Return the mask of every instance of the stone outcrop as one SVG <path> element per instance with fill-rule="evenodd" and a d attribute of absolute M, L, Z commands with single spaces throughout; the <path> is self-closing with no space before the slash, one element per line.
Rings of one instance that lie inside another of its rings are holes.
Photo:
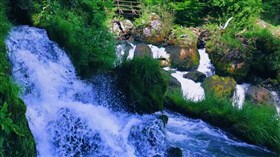
<path fill-rule="evenodd" d="M 166 52 L 170 54 L 171 62 L 172 67 L 179 69 L 177 70 L 188 71 L 197 68 L 199 64 L 199 55 L 197 51 L 197 49 L 189 47 L 190 48 L 184 48 L 177 46 L 170 46 L 166 48 Z"/>
<path fill-rule="evenodd" d="M 192 71 L 188 73 L 183 75 L 184 78 L 190 79 L 194 81 L 195 82 L 202 82 L 206 77 L 207 76 L 203 73 L 198 71 Z"/>
<path fill-rule="evenodd" d="M 140 44 L 137 44 L 135 49 L 134 56 L 137 57 L 149 56 L 152 57 L 152 53 L 151 49 L 148 45 L 143 43 L 138 43 Z"/>
<path fill-rule="evenodd" d="M 222 98 L 230 98 L 232 97 L 235 90 L 236 85 L 236 81 L 231 77 L 221 77 L 217 75 L 213 75 L 213 76 L 206 78 L 205 79 L 202 84 L 203 89 L 204 88 L 206 95 L 213 95 Z"/>
<path fill-rule="evenodd" d="M 266 89 L 262 87 L 254 86 L 250 86 L 246 92 L 246 99 L 247 99 L 256 104 L 274 104 L 273 96 L 272 95 L 269 90 Z"/>

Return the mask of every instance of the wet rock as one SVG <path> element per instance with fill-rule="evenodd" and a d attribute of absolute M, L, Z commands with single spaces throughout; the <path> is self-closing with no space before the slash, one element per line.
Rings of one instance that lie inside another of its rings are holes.
<path fill-rule="evenodd" d="M 166 115 L 161 115 L 157 118 L 163 121 L 161 122 L 165 123 L 164 124 L 165 127 L 168 122 L 168 116 Z"/>
<path fill-rule="evenodd" d="M 130 20 L 124 19 L 126 20 L 113 20 L 112 23 L 112 27 L 111 31 L 117 35 L 119 39 L 124 40 L 128 40 L 128 39 L 132 40 L 131 35 L 134 33 L 132 33 L 135 28 L 133 24 Z"/>
<path fill-rule="evenodd" d="M 170 46 L 166 48 L 166 52 L 170 54 L 171 62 L 172 67 L 176 68 L 179 70 L 188 71 L 197 68 L 199 64 L 199 55 L 196 48 L 190 48 L 192 47 L 187 48 L 183 48 L 178 46 Z"/>
<path fill-rule="evenodd" d="M 190 79 L 194 81 L 195 82 L 202 82 L 206 77 L 207 76 L 203 73 L 198 71 L 192 71 L 188 73 L 183 75 L 184 78 Z"/>
<path fill-rule="evenodd" d="M 148 45 L 143 43 L 138 43 L 140 44 L 137 44 L 135 49 L 134 56 L 137 57 L 142 57 L 146 55 L 152 57 L 152 53 L 151 49 Z"/>
<path fill-rule="evenodd" d="M 172 76 L 170 78 L 169 87 L 176 88 L 181 88 L 181 84 L 177 79 Z"/>
<path fill-rule="evenodd" d="M 274 100 L 272 95 L 270 91 L 262 87 L 252 86 L 250 86 L 246 92 L 246 99 L 247 99 L 257 104 L 274 104 Z"/>
<path fill-rule="evenodd" d="M 211 31 L 205 30 L 203 31 L 199 34 L 197 46 L 199 50 L 200 49 L 205 48 L 206 44 L 206 43 L 210 38 L 211 35 L 210 32 Z"/>
<path fill-rule="evenodd" d="M 205 79 L 202 84 L 203 89 L 204 88 L 206 95 L 213 95 L 221 98 L 226 97 L 226 98 L 230 98 L 232 97 L 235 90 L 236 85 L 236 81 L 231 77 L 221 77 L 217 75 L 213 75 L 213 76 L 206 78 Z"/>
<path fill-rule="evenodd" d="M 167 149 L 167 157 L 182 157 L 183 155 L 181 148 L 175 147 L 171 147 Z"/>

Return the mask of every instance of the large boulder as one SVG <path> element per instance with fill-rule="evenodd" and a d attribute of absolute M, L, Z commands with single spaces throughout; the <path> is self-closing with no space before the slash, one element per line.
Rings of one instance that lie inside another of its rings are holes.
<path fill-rule="evenodd" d="M 235 90 L 236 85 L 236 81 L 231 77 L 221 77 L 217 75 L 213 75 L 213 76 L 206 78 L 205 79 L 202 84 L 202 86 L 204 89 L 207 97 L 208 95 L 212 96 L 213 95 L 222 98 L 227 97 L 225 98 L 230 98 L 232 97 Z"/>
<path fill-rule="evenodd" d="M 199 55 L 196 48 L 194 47 L 183 48 L 178 46 L 169 46 L 166 48 L 166 52 L 170 54 L 171 62 L 172 67 L 179 69 L 177 70 L 187 71 L 198 68 L 199 62 Z"/>
<path fill-rule="evenodd" d="M 127 19 L 123 20 L 116 20 L 116 19 L 112 21 L 112 27 L 111 29 L 112 33 L 116 34 L 119 39 L 123 40 L 127 40 L 131 38 L 134 30 L 135 28 L 133 24 L 130 20 Z"/>
<path fill-rule="evenodd" d="M 162 25 L 162 21 L 160 17 L 157 14 L 153 13 L 150 16 L 149 21 L 145 22 L 147 23 L 147 26 L 142 29 L 142 37 L 145 42 L 157 45 L 163 43 L 165 41 L 166 35 L 167 34 L 162 33 L 163 26 Z"/>
<path fill-rule="evenodd" d="M 248 47 L 247 39 L 241 36 L 237 36 L 231 39 L 227 39 L 226 36 L 228 35 L 224 35 L 222 34 L 218 33 L 216 34 L 211 36 L 211 39 L 207 42 L 206 49 L 208 53 L 212 63 L 214 64 L 216 73 L 217 74 L 221 76 L 230 76 L 234 78 L 236 80 L 240 82 L 246 77 L 248 72 L 250 69 L 250 63 L 252 59 L 252 57 L 250 51 Z M 228 40 L 233 40 L 231 41 L 226 41 Z"/>
<path fill-rule="evenodd" d="M 183 75 L 184 78 L 190 79 L 194 81 L 195 82 L 202 82 L 206 77 L 207 76 L 203 73 L 198 71 L 192 71 L 188 73 Z"/>
<path fill-rule="evenodd" d="M 143 43 L 140 43 L 136 45 L 134 53 L 134 56 L 137 57 L 149 56 L 152 57 L 152 53 L 151 49 L 148 45 Z"/>
<path fill-rule="evenodd" d="M 274 104 L 274 100 L 272 95 L 270 91 L 262 87 L 254 86 L 250 86 L 246 92 L 246 99 L 247 99 L 253 102 L 253 103 L 260 104 Z"/>

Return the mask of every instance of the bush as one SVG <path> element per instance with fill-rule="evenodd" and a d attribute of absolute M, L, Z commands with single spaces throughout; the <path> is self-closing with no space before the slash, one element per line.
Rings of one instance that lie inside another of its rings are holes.
<path fill-rule="evenodd" d="M 277 73 L 280 69 L 280 39 L 276 37 L 274 37 L 270 31 L 266 29 L 255 28 L 257 29 L 254 31 L 250 31 L 245 34 L 245 36 L 251 40 L 251 44 L 253 45 L 255 49 L 252 52 L 253 59 L 251 63 L 251 69 L 250 73 L 259 77 L 264 78 L 269 78 L 276 79 L 277 77 Z"/>
<path fill-rule="evenodd" d="M 263 19 L 275 25 L 279 25 L 280 23 L 280 4 L 278 0 L 263 0 L 263 10 L 261 14 L 262 19 Z"/>
<path fill-rule="evenodd" d="M 115 59 L 115 53 L 113 36 L 110 34 L 106 25 L 107 19 L 106 8 L 112 9 L 112 1 L 108 0 L 99 0 L 93 1 L 89 0 L 73 1 L 59 0 L 49 1 L 45 0 L 41 1 L 36 1 L 16 0 L 11 2 L 18 7 L 25 6 L 23 9 L 28 12 L 28 15 L 34 25 L 46 29 L 51 39 L 56 41 L 61 46 L 65 48 L 79 75 L 83 77 L 91 76 L 94 73 L 107 70 L 113 67 Z"/>
<path fill-rule="evenodd" d="M 141 113 L 152 113 L 163 109 L 163 99 L 167 86 L 167 79 L 157 60 L 153 60 L 150 56 L 145 56 L 143 57 L 137 57 L 132 60 L 127 61 L 122 63 L 117 69 L 118 79 L 118 83 L 120 88 L 126 96 L 128 101 L 127 103 L 127 108 L 131 111 Z"/>
<path fill-rule="evenodd" d="M 31 157 L 36 156 L 35 142 L 30 130 L 29 129 L 26 117 L 25 118 L 26 107 L 23 103 L 18 97 L 19 93 L 19 89 L 11 79 L 10 77 L 11 69 L 6 53 L 4 39 L 8 32 L 11 25 L 8 20 L 6 15 L 7 3 L 5 0 L 0 0 L 0 31 L 0 62 L 0 100 L 0 156 L 22 156 Z"/>
<path fill-rule="evenodd" d="M 194 118 L 199 118 L 209 123 L 222 128 L 228 131 L 232 134 L 239 138 L 244 140 L 250 143 L 266 147 L 276 152 L 280 152 L 280 121 L 277 115 L 275 107 L 272 105 L 262 105 L 258 106 L 246 101 L 242 109 L 239 109 L 231 104 L 233 102 L 226 98 L 222 98 L 211 95 L 207 95 L 205 99 L 199 102 L 195 102 L 187 101 L 183 98 L 181 90 L 178 88 L 167 91 L 165 99 L 165 105 L 166 107 Z"/>

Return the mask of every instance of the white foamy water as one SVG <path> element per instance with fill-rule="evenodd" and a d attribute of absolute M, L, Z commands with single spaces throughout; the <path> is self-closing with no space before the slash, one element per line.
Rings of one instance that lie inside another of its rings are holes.
<path fill-rule="evenodd" d="M 188 72 L 183 72 L 175 71 L 177 72 L 170 74 L 174 77 L 181 83 L 181 86 L 184 97 L 189 100 L 195 101 L 199 101 L 204 99 L 204 94 L 205 96 L 204 90 L 201 86 L 201 83 L 196 83 L 193 81 L 192 80 L 183 78 L 183 75 L 187 73 Z"/>
<path fill-rule="evenodd" d="M 172 146 L 181 147 L 185 157 L 190 156 L 222 156 L 226 155 L 233 156 L 237 155 L 242 156 L 260 156 L 273 155 L 267 151 L 233 140 L 218 129 L 213 128 L 200 120 L 193 120 L 173 113 L 168 111 L 169 122 L 165 129 L 161 120 L 157 118 L 158 114 L 144 115 L 140 115 L 123 112 L 118 112 L 104 106 L 97 104 L 103 102 L 97 101 L 97 97 L 107 98 L 106 96 L 98 95 L 95 87 L 88 83 L 81 81 L 75 74 L 75 70 L 65 52 L 58 47 L 55 43 L 49 40 L 45 30 L 24 26 L 19 26 L 12 29 L 6 41 L 9 57 L 12 64 L 13 76 L 15 80 L 23 89 L 22 97 L 27 107 L 27 111 L 26 115 L 28 120 L 29 126 L 35 138 L 38 156 L 43 157 L 80 157 L 84 156 L 105 157 L 143 157 L 166 156 L 166 149 Z"/>
<path fill-rule="evenodd" d="M 162 47 L 160 48 L 156 46 L 149 44 L 148 46 L 150 47 L 152 52 L 153 58 L 158 59 L 159 58 L 163 58 L 168 59 L 170 57 L 170 53 L 169 55 L 165 50 L 166 49 Z"/>
<path fill-rule="evenodd" d="M 205 74 L 207 78 L 208 77 L 211 76 L 215 74 L 214 67 L 211 63 L 209 56 L 206 52 L 206 51 L 205 47 L 204 49 L 200 49 L 198 50 L 200 57 L 199 65 L 197 71 L 199 71 Z"/>
<path fill-rule="evenodd" d="M 13 65 L 13 75 L 16 80 L 23 88 L 23 99 L 27 106 L 27 116 L 31 130 L 35 138 L 38 155 L 43 157 L 54 156 L 107 156 L 118 157 L 120 156 L 127 157 L 153 155 L 163 155 L 165 146 L 164 142 L 165 135 L 162 131 L 163 123 L 153 116 L 140 117 L 135 115 L 114 112 L 105 107 L 96 105 L 94 88 L 91 85 L 80 80 L 76 77 L 74 68 L 64 51 L 58 48 L 57 44 L 49 41 L 45 30 L 23 26 L 13 28 L 6 42 L 9 53 L 9 57 Z M 141 135 L 140 132 L 144 129 L 152 129 L 150 133 Z M 149 144 L 150 134 L 151 134 L 157 135 L 153 137 L 153 146 Z M 141 140 L 134 137 L 138 133 L 137 137 L 141 137 Z M 145 147 L 138 147 L 145 144 Z"/>
<path fill-rule="evenodd" d="M 240 85 L 238 83 L 236 86 L 233 97 L 233 105 L 239 107 L 237 108 L 241 109 L 245 100 L 245 96 L 246 92 L 250 85 L 251 84 L 244 83 Z"/>
<path fill-rule="evenodd" d="M 280 99 L 278 95 L 275 91 L 271 91 L 271 94 L 275 103 L 275 105 L 278 115 L 280 115 Z"/>

